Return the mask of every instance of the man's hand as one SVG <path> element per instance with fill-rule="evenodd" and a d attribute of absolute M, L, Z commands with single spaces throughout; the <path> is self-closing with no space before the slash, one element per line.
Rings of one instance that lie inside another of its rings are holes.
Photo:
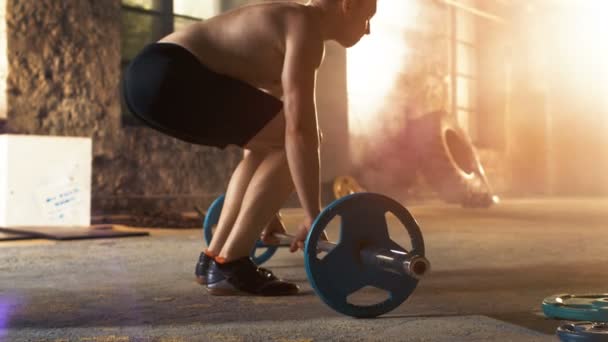
<path fill-rule="evenodd" d="M 290 247 L 290 252 L 295 252 L 299 249 L 304 251 L 305 243 L 306 239 L 310 229 L 312 222 L 311 220 L 306 220 L 301 223 L 298 227 L 294 240 Z M 324 230 L 320 238 L 322 240 L 328 241 L 325 231 Z"/>
<path fill-rule="evenodd" d="M 264 244 L 269 245 L 276 245 L 280 243 L 280 241 L 278 238 L 274 237 L 274 233 L 280 233 L 285 234 L 286 232 L 283 222 L 279 213 L 278 212 L 261 234 L 260 239 Z"/>
<path fill-rule="evenodd" d="M 304 244 L 310 228 L 310 224 L 305 221 L 298 226 L 295 236 L 294 240 L 291 245 L 290 248 L 290 252 L 296 252 L 298 249 L 303 250 L 304 248 Z"/>

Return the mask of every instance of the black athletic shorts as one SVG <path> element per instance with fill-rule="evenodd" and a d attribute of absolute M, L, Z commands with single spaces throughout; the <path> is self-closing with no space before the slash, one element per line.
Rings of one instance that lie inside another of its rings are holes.
<path fill-rule="evenodd" d="M 196 56 L 181 46 L 169 43 L 155 43 L 145 47 L 130 64 L 124 76 L 123 85 L 123 94 L 125 101 L 131 112 L 149 126 L 173 137 L 192 143 L 225 148 L 229 143 L 243 147 L 251 139 L 272 119 L 279 113 L 283 105 L 280 100 L 242 81 L 214 72 L 201 63 Z"/>

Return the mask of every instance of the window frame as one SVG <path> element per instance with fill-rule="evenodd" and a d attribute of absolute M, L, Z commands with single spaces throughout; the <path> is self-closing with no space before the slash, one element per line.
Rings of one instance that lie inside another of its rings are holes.
<path fill-rule="evenodd" d="M 477 110 L 478 82 L 478 63 L 476 33 L 476 29 L 478 17 L 472 13 L 461 8 L 453 6 L 448 6 L 450 26 L 448 37 L 450 48 L 450 88 L 451 98 L 450 102 L 451 111 L 456 117 L 460 125 L 469 135 L 475 143 L 478 137 L 476 117 L 478 114 Z M 469 66 L 472 70 L 461 70 L 465 66 Z M 471 53 L 462 54 L 463 50 L 467 50 Z M 462 85 L 467 85 L 466 89 L 463 89 Z M 466 98 L 466 103 L 460 102 Z"/>

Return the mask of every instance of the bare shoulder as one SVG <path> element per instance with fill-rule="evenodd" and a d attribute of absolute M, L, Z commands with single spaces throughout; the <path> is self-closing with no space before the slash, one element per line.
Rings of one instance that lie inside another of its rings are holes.
<path fill-rule="evenodd" d="M 312 63 L 317 67 L 321 64 L 324 52 L 324 40 L 319 27 L 317 19 L 307 6 L 301 5 L 285 7 L 283 15 L 285 22 L 286 55 L 291 47 L 292 53 L 301 54 L 305 54 L 306 59 Z"/>

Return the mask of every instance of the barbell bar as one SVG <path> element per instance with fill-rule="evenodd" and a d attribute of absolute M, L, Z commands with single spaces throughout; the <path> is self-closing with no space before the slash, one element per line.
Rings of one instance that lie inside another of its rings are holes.
<path fill-rule="evenodd" d="M 430 262 L 425 257 L 409 253 L 396 250 L 389 250 L 381 248 L 366 248 L 364 247 L 359 250 L 360 260 L 369 266 L 375 267 L 380 267 L 389 272 L 403 272 L 417 279 L 421 279 L 430 269 Z M 295 236 L 283 233 L 274 233 L 273 236 L 280 241 L 277 246 L 289 245 L 295 240 Z M 338 244 L 323 240 L 319 240 L 317 244 L 317 250 L 323 252 L 330 253 Z"/>

